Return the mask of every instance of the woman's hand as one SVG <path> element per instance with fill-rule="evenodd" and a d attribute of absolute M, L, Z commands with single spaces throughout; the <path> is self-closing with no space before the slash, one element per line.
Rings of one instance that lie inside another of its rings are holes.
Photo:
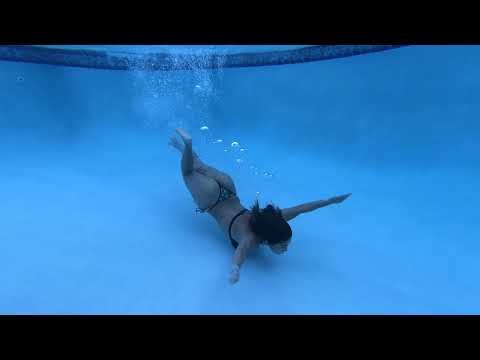
<path fill-rule="evenodd" d="M 330 203 L 334 204 L 343 202 L 346 199 L 351 196 L 351 193 L 343 195 L 342 195 L 334 197 L 333 196 L 330 200 L 329 198 Z"/>
<path fill-rule="evenodd" d="M 235 265 L 233 265 L 232 269 L 230 274 L 229 281 L 232 285 L 238 282 L 240 275 L 240 270 L 239 266 Z"/>

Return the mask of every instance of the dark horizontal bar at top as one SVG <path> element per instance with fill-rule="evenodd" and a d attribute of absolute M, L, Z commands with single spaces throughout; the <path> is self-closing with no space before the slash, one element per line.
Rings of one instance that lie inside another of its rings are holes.
<path fill-rule="evenodd" d="M 224 54 L 176 54 L 162 53 L 142 54 L 109 52 L 105 51 L 51 48 L 35 46 L 17 45 L 0 45 L 0 60 L 72 67 L 115 70 L 171 71 L 180 70 L 215 69 L 225 68 L 267 66 L 301 63 L 347 57 L 399 48 L 407 45 L 327 45 L 311 46 L 290 50 L 248 53 Z"/>

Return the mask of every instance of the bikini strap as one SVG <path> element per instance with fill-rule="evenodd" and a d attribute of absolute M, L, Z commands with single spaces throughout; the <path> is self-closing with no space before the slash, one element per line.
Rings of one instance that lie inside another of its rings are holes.
<path fill-rule="evenodd" d="M 238 242 L 232 238 L 231 231 L 233 224 L 238 217 L 242 215 L 249 210 L 247 209 L 243 209 L 233 217 L 229 225 L 228 233 L 229 235 L 230 240 L 234 248 L 237 248 L 238 246 Z"/>

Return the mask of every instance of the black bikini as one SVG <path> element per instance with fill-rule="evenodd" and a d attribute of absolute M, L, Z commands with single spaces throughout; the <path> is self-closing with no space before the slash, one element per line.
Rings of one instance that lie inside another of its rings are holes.
<path fill-rule="evenodd" d="M 229 225 L 228 233 L 232 245 L 235 249 L 238 247 L 238 243 L 237 241 L 233 239 L 231 232 L 232 227 L 234 222 L 238 217 L 242 215 L 249 210 L 247 209 L 243 209 L 233 217 Z"/>
<path fill-rule="evenodd" d="M 224 186 L 216 180 L 215 180 L 217 183 L 219 187 L 219 195 L 217 201 L 212 205 L 211 206 L 204 209 L 197 208 L 197 212 L 203 213 L 211 210 L 217 205 L 223 201 L 224 201 L 230 198 L 236 197 L 236 194 Z"/>
<path fill-rule="evenodd" d="M 197 208 L 196 211 L 202 213 L 212 210 L 216 206 L 223 201 L 237 196 L 236 194 L 224 186 L 215 179 L 219 187 L 219 195 L 217 200 L 214 204 L 207 208 L 203 209 Z M 228 229 L 229 236 L 232 246 L 236 249 L 238 246 L 238 241 L 234 240 L 231 234 L 231 230 L 234 222 L 237 218 L 249 210 L 243 209 L 233 217 L 229 225 L 229 231 Z"/>

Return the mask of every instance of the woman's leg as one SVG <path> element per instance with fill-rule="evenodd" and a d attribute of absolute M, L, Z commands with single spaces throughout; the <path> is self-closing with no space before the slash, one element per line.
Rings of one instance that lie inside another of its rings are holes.
<path fill-rule="evenodd" d="M 193 164 L 193 159 L 192 140 L 191 136 L 182 129 L 178 128 L 176 130 L 179 135 L 183 140 L 184 146 L 181 163 L 181 167 L 183 176 L 191 175 L 194 169 Z"/>
<path fill-rule="evenodd" d="M 185 177 L 183 166 L 184 168 L 184 161 L 186 168 L 188 174 L 191 174 L 190 167 L 193 161 L 193 172 L 201 168 L 206 166 L 200 159 L 197 153 L 194 151 L 190 140 L 190 146 L 188 150 L 187 148 L 188 153 L 187 153 L 185 161 L 184 160 L 185 154 L 184 156 L 186 145 L 180 142 L 176 137 L 171 137 L 169 144 L 178 150 L 182 153 L 182 173 Z"/>
<path fill-rule="evenodd" d="M 213 167 L 209 166 L 202 162 L 198 156 L 193 150 L 191 136 L 182 129 L 177 129 L 176 131 L 182 139 L 184 143 L 182 144 L 177 138 L 173 137 L 170 140 L 170 145 L 179 150 L 182 154 L 182 172 L 183 176 L 191 175 L 193 171 L 195 171 L 203 175 L 215 180 L 231 191 L 236 193 L 236 188 L 234 182 L 228 174 L 224 173 Z"/>
<path fill-rule="evenodd" d="M 192 149 L 192 139 L 183 129 L 177 129 L 177 132 L 182 139 L 183 143 L 175 138 L 174 137 L 170 140 L 170 144 L 182 153 L 181 166 L 181 170 L 185 184 L 190 192 L 195 202 L 200 209 L 205 209 L 212 205 L 218 199 L 218 184 L 211 178 L 202 174 L 197 170 L 203 166 L 203 164 Z"/>

